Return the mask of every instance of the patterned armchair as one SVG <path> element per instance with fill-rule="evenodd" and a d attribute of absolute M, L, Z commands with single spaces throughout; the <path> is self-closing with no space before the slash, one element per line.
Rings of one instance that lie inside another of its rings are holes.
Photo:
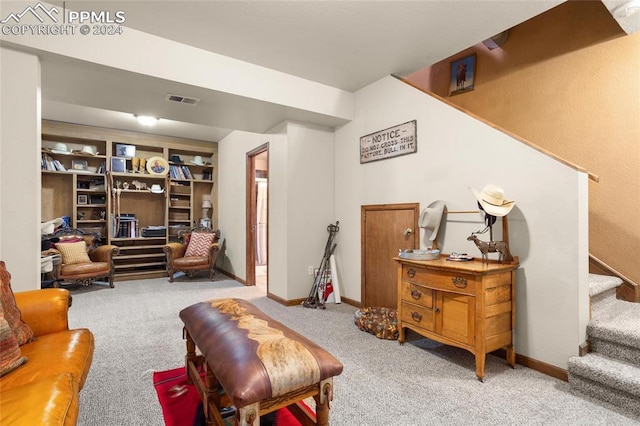
<path fill-rule="evenodd" d="M 115 269 L 113 257 L 119 255 L 119 247 L 112 245 L 97 245 L 100 238 L 99 234 L 87 232 L 74 228 L 61 228 L 52 235 L 60 239 L 54 248 L 48 249 L 47 254 L 61 254 L 62 261 L 54 267 L 54 286 L 58 287 L 60 282 L 88 285 L 100 278 L 107 279 L 110 287 L 114 288 L 114 273 Z"/>
<path fill-rule="evenodd" d="M 220 237 L 220 230 L 214 231 L 208 228 L 199 226 L 187 231 L 183 231 L 179 232 L 178 237 L 179 242 L 171 242 L 164 246 L 164 251 L 166 254 L 166 262 L 167 274 L 170 282 L 174 282 L 174 274 L 177 272 L 183 272 L 189 277 L 193 277 L 197 272 L 205 270 L 209 271 L 209 278 L 213 282 L 215 271 L 215 265 L 221 246 L 218 242 Z"/>

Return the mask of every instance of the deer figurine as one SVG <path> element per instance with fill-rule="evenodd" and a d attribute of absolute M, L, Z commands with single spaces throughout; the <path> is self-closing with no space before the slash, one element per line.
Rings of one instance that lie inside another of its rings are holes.
<path fill-rule="evenodd" d="M 479 239 L 476 235 L 472 234 L 466 239 L 469 241 L 473 241 L 478 248 L 482 254 L 482 258 L 483 262 L 488 260 L 488 253 L 499 253 L 499 260 L 500 262 L 504 261 L 508 262 L 513 260 L 507 243 L 503 241 L 494 241 L 486 242 Z"/>

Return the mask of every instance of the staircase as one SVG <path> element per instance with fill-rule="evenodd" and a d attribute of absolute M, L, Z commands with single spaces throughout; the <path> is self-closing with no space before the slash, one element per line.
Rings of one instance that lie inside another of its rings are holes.
<path fill-rule="evenodd" d="M 569 383 L 572 390 L 615 405 L 636 416 L 640 416 L 640 303 L 632 303 L 616 299 L 616 288 L 623 282 L 618 277 L 590 274 L 590 292 L 592 308 L 592 318 L 587 325 L 587 333 L 591 352 L 584 356 L 570 358 L 568 363 Z"/>

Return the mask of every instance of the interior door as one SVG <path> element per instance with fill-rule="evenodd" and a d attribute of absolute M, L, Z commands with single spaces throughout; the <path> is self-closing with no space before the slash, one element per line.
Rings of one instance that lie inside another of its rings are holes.
<path fill-rule="evenodd" d="M 258 213 L 257 209 L 258 199 L 257 195 L 258 191 L 256 183 L 257 169 L 257 158 L 262 154 L 268 153 L 268 142 L 254 149 L 246 154 L 246 280 L 245 285 L 252 286 L 256 285 L 256 248 L 258 244 L 257 237 L 258 233 L 257 224 Z M 268 227 L 267 232 L 265 245 L 268 249 Z M 261 168 L 266 168 L 269 161 Z M 266 289 L 268 294 L 268 280 Z M 268 206 L 267 208 L 267 217 L 268 215 Z"/>
<path fill-rule="evenodd" d="M 410 204 L 376 205 L 361 206 L 362 252 L 361 298 L 363 307 L 379 306 L 384 307 L 397 308 L 397 265 L 393 258 L 398 256 L 399 250 L 419 248 L 418 218 L 419 214 L 419 203 L 411 203 Z"/>

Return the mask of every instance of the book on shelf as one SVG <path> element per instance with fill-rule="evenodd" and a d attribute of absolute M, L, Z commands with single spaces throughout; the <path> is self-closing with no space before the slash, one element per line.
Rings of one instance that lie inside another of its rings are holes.
<path fill-rule="evenodd" d="M 185 177 L 185 178 L 190 180 L 194 178 L 193 177 L 191 173 L 189 168 L 187 166 L 183 165 L 182 167 L 181 165 L 182 172 Z"/>
<path fill-rule="evenodd" d="M 135 217 L 135 214 L 121 214 L 118 218 L 119 221 L 118 238 L 136 238 L 139 232 L 139 226 L 138 221 Z"/>
<path fill-rule="evenodd" d="M 170 176 L 172 179 L 183 180 L 192 180 L 193 176 L 189 168 L 184 165 L 180 166 L 174 165 L 170 165 Z"/>
<path fill-rule="evenodd" d="M 43 153 L 41 156 L 41 170 L 50 171 L 66 171 L 65 166 L 58 160 L 53 159 L 52 157 L 48 155 Z"/>

